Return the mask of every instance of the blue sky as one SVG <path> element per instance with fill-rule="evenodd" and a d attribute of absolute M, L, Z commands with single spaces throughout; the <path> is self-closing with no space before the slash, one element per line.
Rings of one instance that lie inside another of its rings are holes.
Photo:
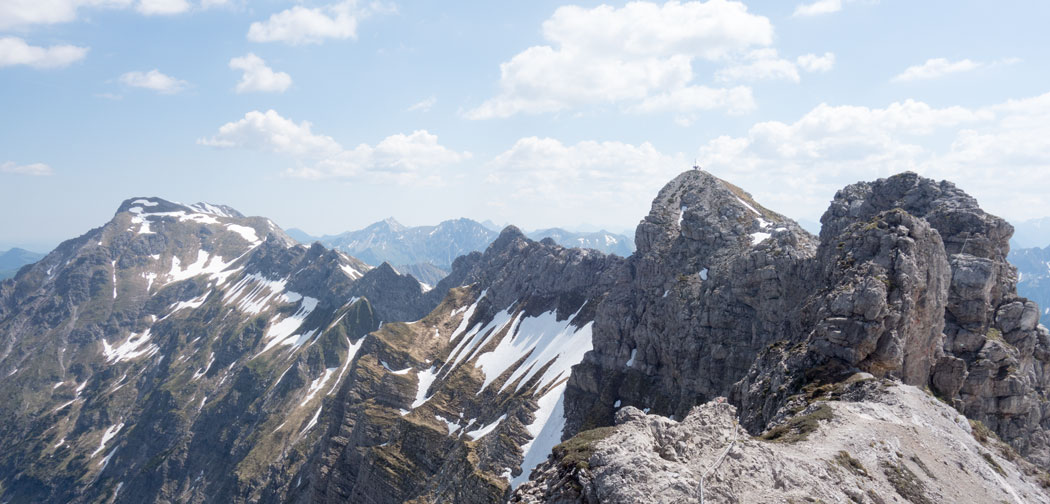
<path fill-rule="evenodd" d="M 153 195 L 178 201 L 223 203 L 318 235 L 355 229 L 389 216 L 414 226 L 462 216 L 531 228 L 599 226 L 618 231 L 633 229 L 662 185 L 698 158 L 707 169 L 749 190 L 759 201 L 794 218 L 817 220 L 838 187 L 908 169 L 953 181 L 978 198 L 986 209 L 1015 221 L 1050 215 L 1044 195 L 1050 187 L 1050 36 L 1045 28 L 1050 3 L 1039 1 L 996 2 L 853 0 L 738 2 L 411 2 L 180 0 L 0 0 L 0 245 L 43 249 L 106 222 L 125 197 Z"/>

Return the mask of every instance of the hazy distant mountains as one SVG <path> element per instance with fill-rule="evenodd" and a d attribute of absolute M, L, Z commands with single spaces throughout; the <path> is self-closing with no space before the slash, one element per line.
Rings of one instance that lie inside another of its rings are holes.
<path fill-rule="evenodd" d="M 459 256 L 486 249 L 499 235 L 498 226 L 488 220 L 482 223 L 466 218 L 445 221 L 433 226 L 406 227 L 391 217 L 358 230 L 339 234 L 316 237 L 297 229 L 290 229 L 287 234 L 305 245 L 316 241 L 330 248 L 337 249 L 374 266 L 387 262 L 395 266 L 401 272 L 411 274 L 424 283 L 434 285 L 450 271 L 452 262 Z M 626 257 L 634 251 L 633 240 L 624 235 L 602 231 L 587 233 L 572 232 L 559 228 L 550 228 L 527 233 L 528 237 L 537 241 L 548 237 L 564 247 L 589 248 Z"/>
<path fill-rule="evenodd" d="M 18 269 L 27 264 L 35 263 L 44 257 L 44 254 L 33 252 L 19 248 L 13 248 L 4 252 L 0 253 L 0 280 L 13 277 L 17 273 Z"/>

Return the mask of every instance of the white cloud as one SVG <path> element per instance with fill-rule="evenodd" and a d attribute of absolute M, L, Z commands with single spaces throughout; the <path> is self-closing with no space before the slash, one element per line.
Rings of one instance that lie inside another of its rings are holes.
<path fill-rule="evenodd" d="M 185 0 L 140 0 L 135 9 L 142 14 L 147 15 L 170 15 L 182 13 L 191 9 L 191 5 Z"/>
<path fill-rule="evenodd" d="M 118 8 L 130 6 L 133 0 L 5 0 L 0 3 L 0 29 L 27 26 L 37 24 L 50 24 L 66 22 L 74 20 L 80 7 L 114 7 Z"/>
<path fill-rule="evenodd" d="M 250 25 L 247 38 L 255 42 L 282 42 L 294 45 L 322 43 L 325 39 L 345 39 L 357 37 L 357 25 L 360 20 L 374 13 L 388 13 L 397 10 L 391 5 L 375 2 L 359 8 L 356 0 L 345 0 L 341 2 L 321 7 L 309 8 L 298 5 L 272 15 L 264 22 L 254 22 Z"/>
<path fill-rule="evenodd" d="M 314 133 L 309 122 L 298 123 L 283 117 L 272 109 L 264 113 L 257 111 L 248 112 L 243 119 L 223 125 L 216 136 L 198 140 L 198 144 L 228 148 L 237 147 L 289 155 L 298 162 L 298 167 L 287 170 L 286 174 L 293 177 L 313 179 L 373 177 L 403 182 L 433 181 L 440 178 L 437 173 L 428 171 L 461 162 L 471 157 L 470 152 L 457 152 L 439 144 L 437 136 L 421 129 L 410 134 L 396 134 L 387 137 L 374 146 L 363 144 L 347 150 L 331 137 Z"/>
<path fill-rule="evenodd" d="M 274 72 L 272 68 L 268 67 L 264 60 L 252 53 L 240 57 L 232 58 L 229 63 L 231 69 L 244 71 L 242 77 L 236 88 L 237 93 L 252 92 L 283 92 L 291 86 L 292 82 L 290 75 L 284 72 Z"/>
<path fill-rule="evenodd" d="M 88 48 L 69 45 L 59 45 L 48 47 L 31 46 L 22 39 L 17 37 L 1 37 L 0 42 L 0 67 L 19 65 L 26 65 L 38 68 L 57 68 L 67 66 L 84 58 L 88 52 Z"/>
<path fill-rule="evenodd" d="M 621 8 L 604 5 L 590 9 L 576 6 L 560 7 L 543 25 L 543 36 L 551 45 L 529 47 L 501 65 L 500 93 L 466 114 L 467 118 L 482 119 L 511 116 L 520 113 L 536 114 L 563 111 L 581 106 L 615 104 L 639 110 L 647 109 L 642 103 L 654 97 L 720 95 L 698 87 L 693 81 L 693 59 L 718 61 L 756 46 L 766 46 L 772 43 L 774 29 L 767 18 L 749 13 L 743 3 L 724 0 L 710 0 L 706 2 L 670 1 L 662 5 L 649 2 L 632 2 Z M 702 105 L 702 109 L 739 107 L 739 101 L 713 102 L 709 100 L 695 100 L 681 107 Z M 723 93 L 721 95 L 739 97 L 740 93 Z M 682 112 L 694 113 L 696 108 Z"/>
<path fill-rule="evenodd" d="M 964 72 L 974 70 L 984 65 L 983 63 L 972 61 L 968 59 L 964 59 L 956 62 L 952 62 L 944 58 L 933 58 L 920 65 L 910 66 L 900 74 L 892 78 L 890 82 L 908 82 L 918 80 L 926 80 L 938 78 L 950 74 Z"/>
<path fill-rule="evenodd" d="M 801 4 L 797 6 L 793 14 L 795 16 L 813 16 L 837 12 L 842 9 L 842 0 L 819 0 L 808 4 Z"/>
<path fill-rule="evenodd" d="M 618 142 L 583 141 L 569 146 L 553 138 L 526 137 L 521 139 L 486 165 L 488 173 L 487 182 L 492 188 L 490 206 L 498 209 L 500 201 L 507 199 L 525 200 L 534 209 L 533 222 L 563 223 L 566 214 L 586 222 L 631 222 L 646 214 L 652 197 L 666 181 L 688 167 L 681 154 L 669 155 L 661 152 L 648 142 L 637 145 Z"/>
<path fill-rule="evenodd" d="M 1050 94 L 976 109 L 957 107 L 937 108 L 911 99 L 880 108 L 819 105 L 791 124 L 773 121 L 754 124 L 744 137 L 716 137 L 698 151 L 702 164 L 713 172 L 744 184 L 761 202 L 792 216 L 814 218 L 823 211 L 834 191 L 847 184 L 912 170 L 929 177 L 968 182 L 964 189 L 974 194 L 989 211 L 1011 217 L 1050 213 L 1050 205 L 1044 199 L 1045 188 L 1050 186 L 1050 146 L 1043 139 L 1050 138 Z"/>
<path fill-rule="evenodd" d="M 835 61 L 835 55 L 830 52 L 825 52 L 823 56 L 818 56 L 814 54 L 806 54 L 798 57 L 797 60 L 799 67 L 808 72 L 825 72 L 829 71 L 833 68 Z"/>
<path fill-rule="evenodd" d="M 425 99 L 412 105 L 405 110 L 410 111 L 420 111 L 425 112 L 429 111 L 436 102 L 438 100 L 433 95 Z"/>
<path fill-rule="evenodd" d="M 52 168 L 46 164 L 40 163 L 34 163 L 26 165 L 18 165 L 14 162 L 8 161 L 9 162 L 0 163 L 0 172 L 4 173 L 24 175 L 35 176 L 49 176 L 53 174 Z"/>
<path fill-rule="evenodd" d="M 274 109 L 266 112 L 252 111 L 247 113 L 244 118 L 221 126 L 217 135 L 209 139 L 197 140 L 200 144 L 218 147 L 239 147 L 307 157 L 323 157 L 335 155 L 344 149 L 330 136 L 313 134 L 311 123 L 304 121 L 298 124 L 281 116 Z"/>
<path fill-rule="evenodd" d="M 146 72 L 136 71 L 128 72 L 120 76 L 119 81 L 128 86 L 142 88 L 152 90 L 162 94 L 176 94 L 186 89 L 189 85 L 186 81 L 180 80 L 164 74 L 155 69 Z"/>
<path fill-rule="evenodd" d="M 716 72 L 716 79 L 724 81 L 785 80 L 798 83 L 800 79 L 797 66 L 794 62 L 779 57 L 775 49 L 768 48 L 751 51 L 746 57 L 743 62 L 726 67 Z"/>

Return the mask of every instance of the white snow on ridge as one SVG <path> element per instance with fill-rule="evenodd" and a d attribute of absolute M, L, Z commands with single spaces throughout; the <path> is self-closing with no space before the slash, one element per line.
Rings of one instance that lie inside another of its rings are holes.
<path fill-rule="evenodd" d="M 229 265 L 236 261 L 224 262 L 223 258 L 219 256 L 212 256 L 206 251 L 202 249 L 198 251 L 196 262 L 182 267 L 180 259 L 176 256 L 172 256 L 172 267 L 168 274 L 169 282 L 175 282 L 191 278 L 203 274 L 218 275 L 224 271 Z"/>
<path fill-rule="evenodd" d="M 350 364 L 355 358 L 356 354 L 363 344 L 365 338 L 361 338 L 355 343 L 351 343 L 348 337 L 346 337 L 348 348 L 346 359 L 335 382 L 326 394 L 327 395 L 331 395 L 336 389 L 343 378 Z"/>
<path fill-rule="evenodd" d="M 446 374 L 464 361 L 468 362 L 473 354 L 483 347 L 489 338 L 500 332 L 509 324 L 514 323 L 517 317 L 512 317 L 511 307 L 497 314 L 488 324 L 482 326 L 480 322 L 475 324 L 465 335 L 449 355 L 455 357 L 447 366 Z M 464 316 L 464 321 L 469 320 L 469 316 L 473 314 L 473 306 Z"/>
<path fill-rule="evenodd" d="M 592 322 L 578 329 L 570 324 L 575 315 L 558 322 L 556 311 L 552 310 L 535 317 L 523 317 L 492 351 L 479 355 L 477 365 L 486 377 L 481 389 L 486 388 L 524 355 L 529 355 L 512 373 L 500 389 L 501 391 L 509 384 L 521 379 L 515 389 L 520 390 L 546 363 L 553 362 L 544 372 L 537 386 L 542 388 L 561 378 L 567 377 L 571 367 L 581 361 L 584 354 L 592 348 L 591 333 Z"/>
<path fill-rule="evenodd" d="M 380 364 L 389 372 L 396 375 L 402 375 L 406 374 L 414 368 L 410 367 L 398 370 L 394 370 L 389 366 L 387 362 L 380 360 Z"/>
<path fill-rule="evenodd" d="M 223 296 L 224 303 L 233 305 L 239 310 L 254 315 L 259 313 L 264 309 L 279 295 L 284 293 L 287 281 L 283 279 L 277 280 L 271 280 L 257 273 L 253 273 L 244 277 L 230 288 Z"/>
<path fill-rule="evenodd" d="M 139 199 L 132 201 L 133 206 L 134 205 L 141 205 L 147 207 L 157 206 L 159 204 L 156 202 L 151 201 L 144 199 Z"/>
<path fill-rule="evenodd" d="M 295 340 L 292 339 L 305 320 L 315 309 L 319 301 L 311 297 L 304 297 L 294 292 L 282 293 L 282 297 L 285 302 L 292 302 L 301 301 L 299 307 L 292 315 L 278 321 L 275 316 L 263 337 L 267 344 L 260 354 L 280 344 L 300 346 L 313 335 L 315 331 L 311 331 L 302 337 Z"/>
<path fill-rule="evenodd" d="M 300 404 L 300 407 L 305 406 L 309 401 L 313 399 L 317 392 L 321 390 L 338 368 L 327 368 L 323 375 L 313 380 L 308 390 L 307 395 Z"/>
<path fill-rule="evenodd" d="M 122 361 L 132 360 L 142 356 L 151 356 L 160 350 L 158 346 L 149 342 L 150 336 L 150 329 L 148 328 L 140 335 L 134 333 L 116 347 L 111 346 L 104 338 L 102 339 L 103 347 L 103 353 L 107 360 L 110 364 Z"/>
<path fill-rule="evenodd" d="M 437 377 L 438 371 L 437 367 L 432 367 L 427 370 L 422 370 L 417 373 L 418 384 L 417 385 L 416 397 L 411 406 L 413 410 L 425 403 L 430 397 L 426 396 L 426 393 Z"/>
<path fill-rule="evenodd" d="M 340 267 L 341 269 L 350 279 L 355 280 L 363 275 L 358 270 L 347 264 L 341 264 Z"/>
<path fill-rule="evenodd" d="M 178 311 L 189 308 L 191 309 L 195 309 L 200 307 L 211 293 L 211 291 L 208 291 L 200 296 L 191 300 L 179 302 L 174 304 L 170 313 L 163 318 L 166 318 Z"/>
<path fill-rule="evenodd" d="M 758 211 L 751 205 L 749 204 L 741 198 L 740 197 L 736 197 L 737 201 L 739 202 L 749 210 L 755 214 L 761 216 L 762 214 Z"/>
<path fill-rule="evenodd" d="M 208 362 L 205 368 L 194 373 L 194 375 L 191 379 L 191 381 L 194 381 L 205 375 L 210 369 L 213 364 L 215 360 L 215 353 L 211 351 Z M 202 405 L 203 407 L 203 400 Z"/>
<path fill-rule="evenodd" d="M 100 452 L 104 450 L 106 444 L 124 427 L 124 423 L 122 422 L 119 424 L 113 425 L 106 430 L 103 434 L 103 436 L 99 446 L 88 458 L 92 458 Z"/>
<path fill-rule="evenodd" d="M 234 216 L 226 212 L 219 207 L 208 203 L 201 202 L 187 206 L 191 209 L 201 213 L 216 215 L 217 216 L 230 218 Z"/>
<path fill-rule="evenodd" d="M 636 361 L 637 353 L 637 348 L 633 348 L 635 349 L 632 349 L 630 357 L 628 361 L 626 362 L 625 367 L 629 368 L 633 366 L 633 365 Z"/>
<path fill-rule="evenodd" d="M 763 241 L 771 236 L 771 233 L 761 232 L 756 232 L 751 234 L 752 245 L 756 245 Z"/>
<path fill-rule="evenodd" d="M 485 425 L 477 429 L 466 433 L 471 439 L 475 441 L 493 431 L 502 421 L 506 419 L 507 415 L 503 414 L 496 420 L 493 423 Z"/>
<path fill-rule="evenodd" d="M 262 242 L 258 237 L 254 228 L 235 224 L 226 224 L 227 229 L 238 234 L 246 241 L 255 245 L 256 245 Z"/>
<path fill-rule="evenodd" d="M 451 421 L 439 415 L 435 415 L 435 418 L 439 421 L 445 423 L 448 429 L 448 434 L 451 435 L 461 428 L 457 423 Z"/>
<path fill-rule="evenodd" d="M 554 447 L 561 442 L 561 438 L 565 424 L 564 409 L 564 399 L 565 389 L 567 384 L 563 382 L 539 399 L 538 403 L 539 407 L 534 414 L 535 420 L 525 428 L 533 438 L 521 448 L 524 455 L 521 467 L 522 473 L 511 481 L 511 487 L 515 488 L 529 479 L 530 474 L 535 467 L 546 460 Z"/>

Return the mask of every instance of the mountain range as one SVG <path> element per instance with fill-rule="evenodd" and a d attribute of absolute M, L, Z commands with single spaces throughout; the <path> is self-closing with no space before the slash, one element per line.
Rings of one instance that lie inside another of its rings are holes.
<path fill-rule="evenodd" d="M 34 263 L 46 255 L 18 248 L 13 248 L 0 253 L 0 280 L 13 277 L 22 266 Z"/>
<path fill-rule="evenodd" d="M 68 241 L 0 286 L 0 502 L 285 502 L 302 503 L 695 502 L 702 487 L 707 502 L 1048 502 L 1050 451 L 1050 331 L 1038 325 L 1039 305 L 1016 294 L 1017 272 L 1006 260 L 1012 228 L 953 185 L 908 173 L 842 188 L 822 218 L 819 237 L 757 202 L 741 188 L 697 169 L 668 181 L 636 229 L 634 252 L 624 256 L 532 238 L 511 225 L 492 237 L 474 232 L 474 221 L 449 221 L 420 232 L 385 220 L 332 245 L 299 243 L 268 219 L 209 204 L 184 205 L 150 197 L 130 198 L 106 224 Z M 447 275 L 428 286 L 381 259 L 380 251 L 407 265 L 447 259 Z M 343 248 L 373 252 L 372 265 Z"/>
<path fill-rule="evenodd" d="M 290 229 L 287 233 L 301 243 L 308 244 L 316 242 L 351 255 L 373 266 L 388 262 L 400 271 L 409 273 L 428 285 L 434 285 L 449 272 L 454 258 L 476 251 L 482 251 L 496 239 L 499 233 L 491 221 L 481 223 L 465 218 L 444 221 L 434 226 L 405 227 L 391 217 L 355 231 L 318 237 L 312 236 L 298 229 Z M 625 236 L 604 231 L 586 233 L 572 232 L 559 228 L 550 228 L 527 233 L 527 237 L 538 241 L 549 237 L 562 246 L 588 248 L 625 257 L 634 251 L 633 240 Z"/>

